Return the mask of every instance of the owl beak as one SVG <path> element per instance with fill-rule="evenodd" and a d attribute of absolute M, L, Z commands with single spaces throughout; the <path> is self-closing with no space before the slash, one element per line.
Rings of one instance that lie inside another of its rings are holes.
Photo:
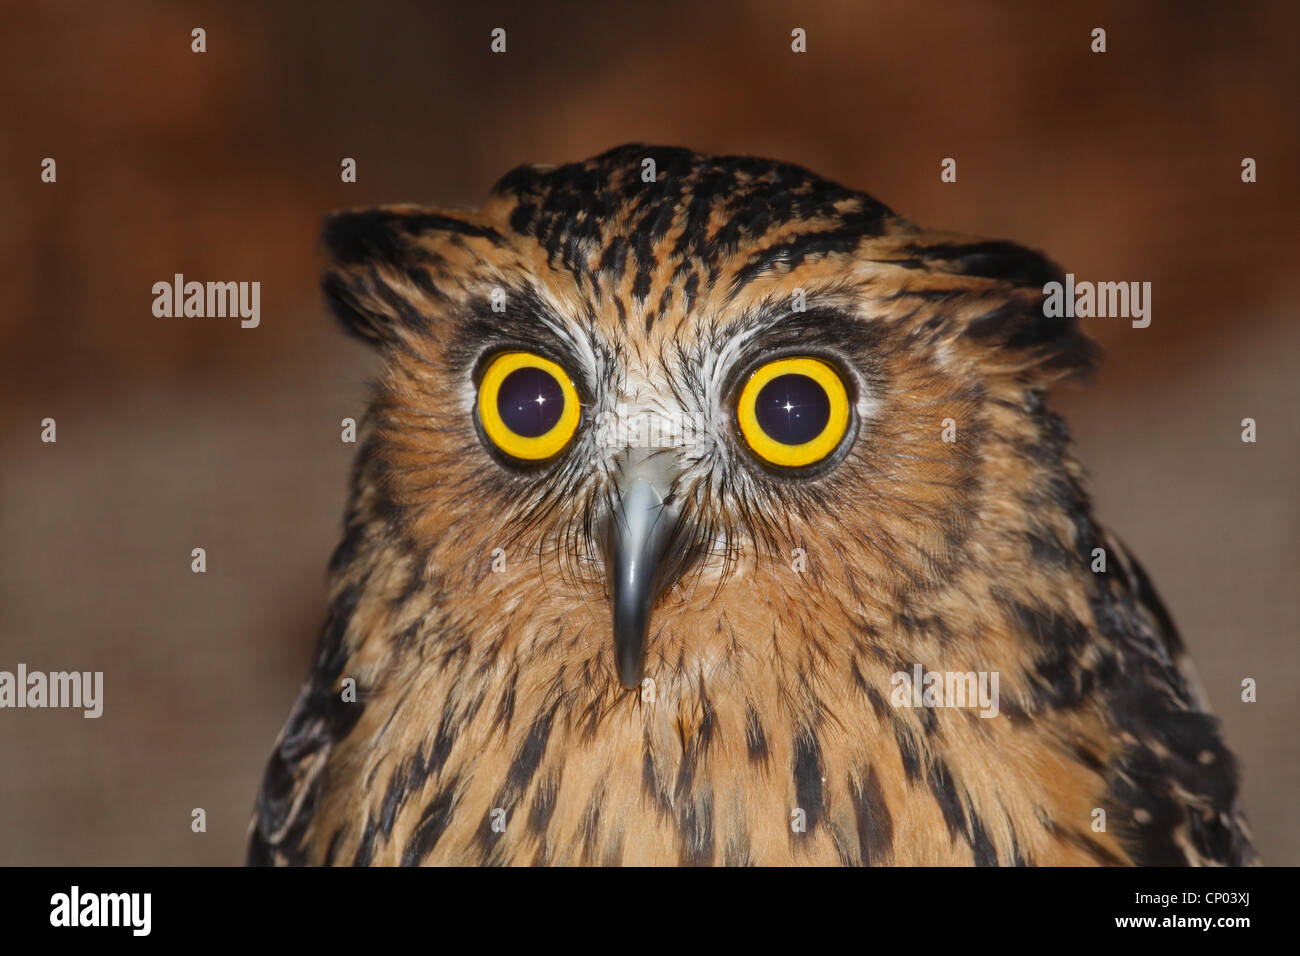
<path fill-rule="evenodd" d="M 620 683 L 628 689 L 640 685 L 644 672 L 644 652 L 652 606 L 671 583 L 671 571 L 665 558 L 678 523 L 680 509 L 672 494 L 675 457 L 663 450 L 629 449 L 620 455 L 616 494 L 608 524 L 606 539 L 606 566 L 612 600 L 614 649 Z"/>

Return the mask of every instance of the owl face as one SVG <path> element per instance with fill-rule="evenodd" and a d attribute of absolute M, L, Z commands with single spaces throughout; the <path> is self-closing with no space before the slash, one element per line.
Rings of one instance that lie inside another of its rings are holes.
<path fill-rule="evenodd" d="M 1028 424 L 1044 387 L 1090 360 L 1090 346 L 1067 321 L 1042 318 L 1042 286 L 1058 274 L 1051 264 L 1019 246 L 919 230 L 876 201 L 786 164 L 629 145 L 578 165 L 513 171 L 478 213 L 444 213 L 407 205 L 337 215 L 327 223 L 326 295 L 349 330 L 381 346 L 387 364 L 366 427 L 367 493 L 408 555 L 411 583 L 443 597 L 442 611 L 471 633 L 483 608 L 505 613 L 514 624 L 499 635 L 501 658 L 573 668 L 614 688 L 706 666 L 724 675 L 740 627 L 748 656 L 761 655 L 762 641 L 793 641 L 794 618 L 817 612 L 859 631 L 872 617 L 913 607 L 994 535 L 1016 534 L 1016 522 L 992 528 L 980 518 L 999 502 L 1053 494 L 1028 449 L 1039 437 Z"/>
<path fill-rule="evenodd" d="M 567 490 L 570 520 L 585 515 L 580 530 L 552 524 L 544 531 L 550 540 L 562 542 L 587 535 L 581 553 L 597 555 L 612 606 L 613 646 L 621 684 L 632 688 L 642 681 L 644 648 L 654 604 L 688 572 L 704 573 L 711 561 L 721 569 L 756 535 L 733 516 L 757 516 L 769 528 L 804 485 L 826 480 L 852 450 L 856 434 L 873 412 L 870 352 L 860 340 L 862 328 L 822 305 L 809 311 L 777 305 L 709 330 L 677 328 L 672 339 L 635 352 L 626 336 L 606 336 L 595 330 L 553 334 L 561 322 L 541 322 L 536 341 L 526 344 L 508 333 L 524 319 L 512 319 L 463 371 L 460 406 L 470 412 L 482 449 L 506 475 L 519 481 L 520 500 L 542 505 L 557 486 Z M 525 299 L 529 316 L 554 315 L 545 303 Z M 550 520 L 563 520 L 565 501 L 555 501 Z"/>

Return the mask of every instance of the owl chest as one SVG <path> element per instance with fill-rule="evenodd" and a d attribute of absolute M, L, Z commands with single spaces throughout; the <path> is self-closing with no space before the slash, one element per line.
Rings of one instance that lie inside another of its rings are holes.
<path fill-rule="evenodd" d="M 1030 848 L 1050 859 L 1057 842 L 1046 839 L 1039 816 L 1078 816 L 1093 798 L 1061 786 L 1054 796 L 1032 781 L 988 772 L 994 761 L 976 744 L 958 758 L 951 749 L 932 749 L 918 728 L 866 713 L 831 714 L 819 725 L 784 726 L 775 716 L 722 702 L 710 710 L 635 708 L 591 723 L 556 714 L 543 732 L 536 716 L 508 737 L 474 742 L 472 730 L 432 786 L 407 808 L 394 830 L 393 859 L 411 859 L 433 808 L 443 815 L 443 832 L 418 862 L 434 864 L 684 865 L 836 865 L 1013 863 Z"/>

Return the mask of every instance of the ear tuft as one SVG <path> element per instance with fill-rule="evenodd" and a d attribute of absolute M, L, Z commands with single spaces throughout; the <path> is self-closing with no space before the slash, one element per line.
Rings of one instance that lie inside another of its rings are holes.
<path fill-rule="evenodd" d="M 1038 252 L 1009 241 L 999 240 L 978 240 L 965 243 L 942 243 L 923 247 L 925 258 L 942 260 L 948 264 L 948 269 L 959 274 L 1008 282 L 1018 286 L 1042 286 L 1058 277 L 1061 271 L 1056 264 Z"/>
<path fill-rule="evenodd" d="M 915 244 L 909 251 L 935 270 L 995 282 L 1005 296 L 1005 302 L 966 321 L 963 333 L 969 339 L 1018 357 L 1014 364 L 1023 368 L 1034 379 L 1044 384 L 1072 375 L 1086 373 L 1094 368 L 1101 352 L 1098 346 L 1082 332 L 1075 317 L 1050 317 L 1045 314 L 1046 285 L 1065 281 L 1062 269 L 1041 253 L 1009 241 L 972 239 L 946 234 L 938 242 Z"/>
<path fill-rule="evenodd" d="M 340 264 L 351 264 L 374 260 L 393 261 L 399 258 L 401 253 L 398 231 L 403 215 L 392 210 L 379 208 L 366 210 L 337 212 L 326 217 L 322 231 L 322 241 L 334 261 Z"/>
<path fill-rule="evenodd" d="M 427 244 L 446 217 L 416 205 L 396 205 L 339 212 L 327 216 L 322 227 L 322 242 L 331 259 L 321 280 L 325 300 L 346 332 L 376 345 L 413 332 L 421 332 L 427 323 L 410 300 L 412 286 L 421 287 L 427 292 L 437 291 L 422 265 L 428 261 Z"/>
<path fill-rule="evenodd" d="M 331 259 L 321 283 L 326 300 L 346 331 L 372 343 L 391 342 L 429 332 L 429 317 L 420 299 L 446 299 L 445 290 L 440 287 L 441 243 L 451 241 L 466 255 L 488 261 L 488 253 L 507 244 L 499 231 L 470 214 L 460 215 L 408 204 L 344 211 L 332 214 L 325 219 L 321 239 Z"/>
<path fill-rule="evenodd" d="M 322 279 L 322 291 L 328 306 L 346 333 L 372 344 L 378 344 L 383 341 L 383 325 L 372 312 L 362 306 L 362 302 L 356 293 L 356 284 L 347 280 L 336 271 L 330 270 L 325 273 Z"/>

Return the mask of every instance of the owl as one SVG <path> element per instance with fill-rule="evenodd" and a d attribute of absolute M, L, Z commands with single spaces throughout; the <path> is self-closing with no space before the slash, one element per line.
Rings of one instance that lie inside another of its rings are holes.
<path fill-rule="evenodd" d="M 388 865 L 1163 865 L 1248 863 L 1255 858 L 1238 804 L 1235 764 L 1188 670 L 1176 630 L 1141 567 L 1094 518 L 1064 422 L 1044 403 L 1050 386 L 1093 365 L 1096 350 L 1071 319 L 1044 315 L 1044 285 L 1061 278 L 1057 266 L 1020 245 L 919 228 L 869 196 L 782 162 L 631 144 L 575 164 L 510 171 L 478 212 L 399 205 L 339 213 L 326 220 L 324 296 L 344 327 L 380 351 L 384 369 L 360 429 L 342 540 L 330 562 L 330 606 L 312 668 L 267 765 L 251 828 L 250 864 Z"/>

